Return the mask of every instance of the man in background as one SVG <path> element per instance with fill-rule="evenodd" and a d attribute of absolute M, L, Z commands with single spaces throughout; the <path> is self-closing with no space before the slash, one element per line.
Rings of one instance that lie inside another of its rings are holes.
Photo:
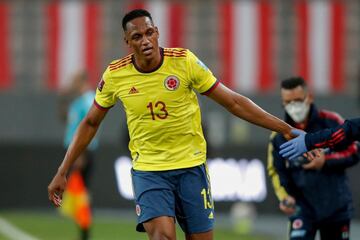
<path fill-rule="evenodd" d="M 64 197 L 63 204 L 60 210 L 63 214 L 72 218 L 80 228 L 80 239 L 85 240 L 89 239 L 89 233 L 91 222 L 91 215 L 90 202 L 88 196 L 88 191 L 90 176 L 92 171 L 94 159 L 94 153 L 98 145 L 98 139 L 94 138 L 85 151 L 77 158 L 72 167 L 66 189 L 64 193 Z M 74 75 L 69 87 L 61 93 L 60 111 L 61 117 L 66 123 L 66 128 L 64 138 L 64 148 L 67 149 L 71 142 L 78 126 L 86 115 L 93 103 L 95 94 L 95 91 L 90 88 L 88 81 L 87 73 L 83 71 L 79 71 Z"/>
<path fill-rule="evenodd" d="M 340 240 L 349 239 L 350 220 L 353 213 L 352 198 L 345 170 L 360 161 L 357 147 L 354 142 L 344 150 L 339 152 L 330 151 L 326 149 L 317 149 L 312 152 L 312 158 L 308 159 L 302 156 L 291 161 L 281 156 L 278 152 L 280 145 L 287 140 L 280 134 L 273 133 L 268 147 L 268 172 L 277 196 L 280 202 L 279 209 L 288 216 L 290 222 L 289 239 L 314 240 L 316 233 L 319 229 L 322 240 Z M 314 132 L 326 128 L 335 127 L 343 123 L 343 119 L 336 113 L 323 110 L 318 110 L 313 102 L 312 94 L 308 90 L 305 81 L 299 77 L 292 77 L 281 82 L 281 93 L 282 103 L 285 110 L 285 121 L 295 128 L 301 129 L 307 132 Z"/>

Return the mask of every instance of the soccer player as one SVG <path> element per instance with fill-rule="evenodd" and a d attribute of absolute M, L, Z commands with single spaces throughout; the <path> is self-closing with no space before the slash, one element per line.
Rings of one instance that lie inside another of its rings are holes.
<path fill-rule="evenodd" d="M 280 146 L 280 154 L 285 157 L 293 159 L 309 150 L 316 148 L 323 147 L 336 148 L 340 149 L 352 144 L 353 141 L 360 140 L 360 118 L 353 119 L 347 119 L 343 124 L 338 126 L 334 128 L 325 129 L 314 133 L 307 133 L 303 131 L 295 129 L 291 131 L 297 137 L 285 143 Z"/>
<path fill-rule="evenodd" d="M 323 240 L 340 240 L 349 239 L 350 220 L 353 213 L 352 197 L 345 170 L 354 165 L 360 160 L 357 145 L 353 143 L 342 151 L 326 151 L 318 149 L 312 154 L 312 158 L 301 157 L 290 161 L 279 154 L 278 149 L 286 140 L 282 134 L 273 133 L 268 147 L 268 173 L 271 178 L 274 189 L 279 201 L 279 209 L 289 217 L 289 240 L 314 240 L 318 230 Z M 281 93 L 282 103 L 285 110 L 285 121 L 294 127 L 310 132 L 314 132 L 325 128 L 338 126 L 343 122 L 342 118 L 336 113 L 324 110 L 318 110 L 313 101 L 313 97 L 307 88 L 305 81 L 299 77 L 293 77 L 281 81 Z"/>
<path fill-rule="evenodd" d="M 221 105 L 238 117 L 260 126 L 283 134 L 290 137 L 291 126 L 263 110 L 249 99 L 232 91 L 220 83 L 206 66 L 190 50 L 179 48 L 163 48 L 158 45 L 159 33 L 158 29 L 154 24 L 150 13 L 145 10 L 137 9 L 126 14 L 122 21 L 126 44 L 132 50 L 132 54 L 111 63 L 105 71 L 97 89 L 94 104 L 79 127 L 61 165 L 48 187 L 49 199 L 58 207 L 61 203 L 61 197 L 66 181 L 66 175 L 70 167 L 91 140 L 109 109 L 120 100 L 126 112 L 130 138 L 129 147 L 133 159 L 132 178 L 138 220 L 137 231 L 147 231 L 149 239 L 176 239 L 175 226 L 175 217 L 185 233 L 187 240 L 213 240 L 214 210 L 209 179 L 206 164 L 206 143 L 202 133 L 200 109 L 195 91 L 207 96 Z"/>

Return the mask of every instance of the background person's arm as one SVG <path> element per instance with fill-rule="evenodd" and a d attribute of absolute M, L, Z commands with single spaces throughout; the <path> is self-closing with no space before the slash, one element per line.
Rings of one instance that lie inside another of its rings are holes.
<path fill-rule="evenodd" d="M 281 211 L 287 215 L 291 215 L 295 213 L 296 207 L 296 202 L 295 198 L 288 193 L 287 189 L 291 189 L 290 184 L 291 186 L 291 177 L 287 168 L 286 167 L 286 160 L 279 155 L 277 145 L 274 140 L 276 134 L 274 131 L 271 135 L 269 144 L 268 145 L 267 168 L 267 171 L 271 181 L 275 194 L 279 201 L 279 207 Z"/>
<path fill-rule="evenodd" d="M 249 122 L 262 127 L 282 134 L 289 139 L 291 135 L 291 131 L 292 127 L 283 121 L 267 112 L 257 105 L 252 101 L 248 98 L 233 91 L 228 88 L 222 84 L 219 84 L 208 96 L 218 103 L 224 107 L 230 112 L 236 116 Z"/>
<path fill-rule="evenodd" d="M 347 120 L 341 125 L 335 128 L 328 129 L 314 133 L 310 133 L 305 136 L 305 144 L 308 149 L 329 147 L 332 148 L 339 148 L 344 149 L 348 146 L 352 144 L 353 141 L 360 140 L 360 118 L 353 119 Z"/>
<path fill-rule="evenodd" d="M 360 140 L 360 118 L 353 119 L 347 120 L 341 125 L 335 128 L 330 128 L 326 129 L 313 133 L 306 133 L 302 131 L 296 129 L 292 131 L 293 135 L 297 136 L 297 137 L 285 143 L 280 146 L 280 154 L 285 157 L 292 159 L 310 150 L 317 148 L 325 148 L 327 147 L 335 149 L 344 149 L 348 146 L 352 144 L 353 141 Z"/>
<path fill-rule="evenodd" d="M 75 161 L 81 154 L 85 150 L 87 146 L 95 135 L 99 127 L 107 112 L 106 110 L 101 110 L 94 105 L 93 105 L 89 111 L 87 115 L 82 121 L 79 126 L 70 145 L 62 162 L 57 172 L 48 187 L 48 192 L 49 200 L 53 202 L 57 207 L 61 205 L 62 194 L 66 186 L 66 176 L 69 170 Z"/>

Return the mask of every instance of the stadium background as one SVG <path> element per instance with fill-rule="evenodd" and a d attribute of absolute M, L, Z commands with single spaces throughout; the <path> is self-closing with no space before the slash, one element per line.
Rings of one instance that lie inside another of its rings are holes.
<path fill-rule="evenodd" d="M 110 61 L 128 53 L 122 39 L 121 18 L 128 9 L 142 6 L 152 12 L 155 24 L 160 28 L 161 45 L 165 47 L 183 47 L 191 49 L 214 73 L 223 83 L 249 97 L 266 110 L 280 117 L 283 115 L 279 94 L 279 83 L 281 79 L 294 75 L 304 76 L 315 93 L 315 101 L 319 107 L 339 112 L 345 118 L 360 116 L 360 2 L 355 0 L 341 1 L 214 1 L 110 1 L 75 1 L 16 0 L 0 2 L 0 153 L 0 182 L 2 186 L 0 201 L 0 210 L 19 209 L 49 209 L 50 205 L 47 199 L 46 188 L 63 156 L 62 141 L 64 127 L 58 117 L 58 91 L 69 82 L 71 74 L 80 69 L 88 70 L 94 89 L 102 72 Z M 200 97 L 204 124 L 210 147 L 209 158 L 258 159 L 266 166 L 266 148 L 270 132 L 236 119 L 205 97 Z M 101 209 L 133 209 L 133 202 L 122 198 L 117 190 L 114 162 L 119 156 L 128 155 L 124 112 L 118 104 L 108 115 L 100 131 L 100 148 L 98 152 L 92 187 L 94 207 Z M 265 200 L 254 203 L 259 214 L 280 214 L 273 191 L 266 177 L 267 193 Z M 360 193 L 356 187 L 360 179 L 358 166 L 349 171 L 356 210 L 356 219 L 360 216 Z M 217 203 L 219 212 L 227 213 L 233 202 L 223 201 Z"/>

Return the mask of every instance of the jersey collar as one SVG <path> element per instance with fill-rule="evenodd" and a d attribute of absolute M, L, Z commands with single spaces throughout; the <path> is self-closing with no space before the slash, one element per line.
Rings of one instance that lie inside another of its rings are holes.
<path fill-rule="evenodd" d="M 161 60 L 159 64 L 154 68 L 148 71 L 141 70 L 138 65 L 137 66 L 135 59 L 133 54 L 132 56 L 132 62 L 136 70 L 141 73 L 149 73 L 154 72 L 159 69 L 162 65 L 164 60 L 164 50 L 161 46 L 159 49 L 160 49 Z"/>

